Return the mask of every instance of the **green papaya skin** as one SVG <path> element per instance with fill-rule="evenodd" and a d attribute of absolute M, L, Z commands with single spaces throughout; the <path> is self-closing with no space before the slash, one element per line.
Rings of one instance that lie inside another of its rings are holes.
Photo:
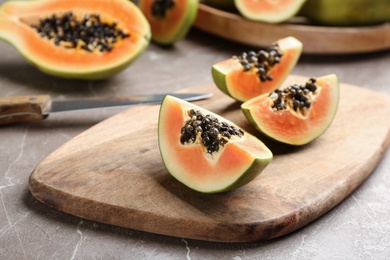
<path fill-rule="evenodd" d="M 334 26 L 362 26 L 380 24 L 390 20 L 390 0 L 342 0 L 344 1 L 336 0 L 307 0 L 301 9 L 299 14 L 307 18 L 314 23 L 319 25 Z"/>

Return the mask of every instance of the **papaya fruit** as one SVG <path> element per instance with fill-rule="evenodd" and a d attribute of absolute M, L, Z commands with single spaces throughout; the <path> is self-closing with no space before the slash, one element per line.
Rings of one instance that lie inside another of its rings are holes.
<path fill-rule="evenodd" d="M 162 45 L 171 45 L 185 37 L 190 29 L 196 17 L 198 6 L 198 0 L 139 0 L 139 6 L 150 24 L 152 32 L 152 40 L 156 43 Z"/>
<path fill-rule="evenodd" d="M 194 190 L 204 193 L 217 193 L 232 190 L 248 183 L 261 173 L 266 166 L 270 163 L 273 157 L 272 153 L 260 140 L 246 132 L 233 123 L 222 117 L 207 110 L 183 100 L 168 95 L 163 100 L 160 108 L 158 124 L 158 140 L 160 152 L 163 161 L 169 173 L 181 183 Z"/>
<path fill-rule="evenodd" d="M 330 26 L 359 26 L 380 24 L 385 22 L 390 21 L 390 0 L 345 0 L 341 1 L 337 0 L 307 0 L 300 11 L 299 14 L 306 17 L 311 21 L 316 24 Z"/>
<path fill-rule="evenodd" d="M 241 107 L 245 115 L 255 128 L 265 135 L 279 142 L 291 145 L 304 145 L 314 140 L 323 134 L 331 124 L 336 114 L 339 102 L 339 84 L 338 77 L 334 74 L 330 74 L 316 79 L 312 78 L 302 85 L 296 84 L 283 89 L 278 89 L 254 98 L 243 103 Z"/>
<path fill-rule="evenodd" d="M 286 21 L 290 19 L 298 13 L 306 0 L 259 0 L 234 0 L 236 8 L 242 16 L 250 20 L 251 20 L 269 23 L 281 23 Z"/>
<path fill-rule="evenodd" d="M 226 94 L 238 101 L 243 102 L 257 96 L 271 91 L 279 87 L 295 66 L 302 52 L 303 47 L 301 42 L 297 39 L 293 37 L 287 37 L 277 40 L 270 48 L 255 52 L 253 51 L 245 52 L 238 56 L 234 56 L 230 58 L 217 63 L 212 66 L 212 75 L 214 82 L 218 88 Z"/>
<path fill-rule="evenodd" d="M 148 45 L 150 40 L 150 27 L 147 21 L 137 6 L 128 0 L 113 0 L 109 1 L 101 0 L 35 0 L 33 1 L 13 1 L 5 2 L 0 8 L 0 38 L 14 46 L 25 58 L 43 72 L 55 76 L 67 78 L 90 79 L 102 79 L 110 77 L 120 72 L 133 62 L 145 49 Z"/>

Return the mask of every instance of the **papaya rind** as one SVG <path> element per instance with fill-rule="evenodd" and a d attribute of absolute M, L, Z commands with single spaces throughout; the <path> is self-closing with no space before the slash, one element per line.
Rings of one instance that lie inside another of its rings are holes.
<path fill-rule="evenodd" d="M 229 91 L 228 92 L 228 87 L 226 83 L 226 74 L 227 72 L 223 70 L 224 69 L 219 67 L 219 63 L 212 65 L 212 69 L 211 71 L 213 80 L 216 85 L 222 92 L 231 97 L 232 97 Z"/>
<path fill-rule="evenodd" d="M 247 19 L 260 22 L 271 23 L 279 23 L 286 22 L 297 14 L 306 0 L 296 0 L 293 4 L 285 6 L 283 12 L 278 11 L 278 12 L 269 11 L 260 13 L 257 13 L 243 4 L 247 0 L 234 0 L 235 5 L 240 14 Z M 280 1 L 275 1 L 275 4 L 284 4 L 282 3 L 277 3 Z M 257 2 L 261 5 L 262 0 Z M 269 1 L 264 1 L 267 2 Z M 272 0 L 271 3 L 272 5 Z"/>
<path fill-rule="evenodd" d="M 240 178 L 239 178 L 234 182 L 230 185 L 225 187 L 225 188 L 219 190 L 215 190 L 211 192 L 204 192 L 207 193 L 213 193 L 226 192 L 243 186 L 249 183 L 262 173 L 265 168 L 270 164 L 274 156 L 272 156 L 268 158 L 258 158 L 253 161 L 253 162 L 241 176 Z"/>
<path fill-rule="evenodd" d="M 245 138 L 251 138 L 255 143 L 257 148 L 261 149 L 261 152 L 257 151 L 251 153 L 251 148 L 245 150 L 240 146 L 242 150 L 251 155 L 252 159 L 251 163 L 247 165 L 246 169 L 237 174 L 237 178 L 227 183 L 222 184 L 216 183 L 215 186 L 206 185 L 207 187 L 189 182 L 181 173 L 180 169 L 172 158 L 171 154 L 168 154 L 166 148 L 168 145 L 164 134 L 162 125 L 164 117 L 165 102 L 171 102 L 169 101 L 179 102 L 188 108 L 193 108 L 215 116 L 217 118 L 237 127 L 234 123 L 216 114 L 188 102 L 168 95 L 164 99 L 160 108 L 158 131 L 158 143 L 161 157 L 164 164 L 169 173 L 177 180 L 186 186 L 196 191 L 203 193 L 216 193 L 229 191 L 247 184 L 260 174 L 267 166 L 272 161 L 273 157 L 272 152 L 258 139 L 256 137 L 245 132 Z M 257 157 L 253 155 L 257 152 Z"/>
<path fill-rule="evenodd" d="M 334 119 L 338 109 L 340 94 L 339 80 L 337 74 L 330 74 L 317 78 L 317 83 L 322 81 L 326 82 L 332 86 L 332 95 L 333 101 L 331 109 L 326 119 L 326 122 L 321 125 L 321 127 L 317 127 L 315 130 L 310 133 L 306 133 L 299 137 L 289 139 L 283 138 L 268 130 L 264 127 L 262 122 L 256 119 L 253 113 L 252 107 L 259 101 L 270 94 L 264 94 L 260 96 L 247 101 L 241 104 L 241 109 L 248 120 L 259 132 L 273 140 L 282 143 L 295 146 L 300 146 L 305 145 L 313 141 L 318 138 L 325 133 L 332 123 Z M 267 120 L 272 120 L 272 118 L 268 118 Z"/>

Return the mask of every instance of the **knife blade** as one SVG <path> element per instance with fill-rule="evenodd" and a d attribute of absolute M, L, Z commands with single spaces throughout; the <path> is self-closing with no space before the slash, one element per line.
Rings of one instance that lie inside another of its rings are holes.
<path fill-rule="evenodd" d="M 52 113 L 67 111 L 115 107 L 121 107 L 148 104 L 156 104 L 160 103 L 166 95 L 170 95 L 189 101 L 194 101 L 208 98 L 213 95 L 210 93 L 163 93 L 159 94 L 142 94 L 123 97 L 103 98 L 78 99 L 72 100 L 54 100 L 48 95 L 17 96 L 0 98 L 0 125 L 24 122 L 38 121 L 47 118 Z"/>

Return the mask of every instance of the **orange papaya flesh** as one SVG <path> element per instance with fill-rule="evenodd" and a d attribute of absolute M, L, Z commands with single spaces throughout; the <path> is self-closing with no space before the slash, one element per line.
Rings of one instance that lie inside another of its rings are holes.
<path fill-rule="evenodd" d="M 292 100 L 287 101 L 285 109 L 281 108 L 275 108 L 276 101 L 271 94 L 267 93 L 243 103 L 241 107 L 248 120 L 262 133 L 271 138 L 280 142 L 292 145 L 303 145 L 309 143 L 323 134 L 331 124 L 336 114 L 339 102 L 339 82 L 336 75 L 332 74 L 315 79 L 316 91 L 309 94 L 308 99 L 310 105 L 306 107 L 294 108 Z"/>
<path fill-rule="evenodd" d="M 205 115 L 211 115 L 218 119 L 220 123 L 224 122 L 239 129 L 236 125 L 222 117 L 186 101 L 170 96 L 166 96 L 163 101 L 160 109 L 158 131 L 159 148 L 164 164 L 171 175 L 186 186 L 194 190 L 204 193 L 214 193 L 226 191 L 239 187 L 248 183 L 261 173 L 266 166 L 272 161 L 272 153 L 260 140 L 246 132 L 240 137 L 235 136 L 231 137 L 225 145 L 219 147 L 218 151 L 208 152 L 200 138 L 193 142 L 181 142 L 182 129 L 190 118 L 188 111 L 192 109 L 200 112 Z"/>
<path fill-rule="evenodd" d="M 170 45 L 180 40 L 186 36 L 196 17 L 198 5 L 198 0 L 139 0 L 138 4 L 140 8 L 149 22 L 152 32 L 152 40 L 157 43 L 163 45 Z"/>
<path fill-rule="evenodd" d="M 258 74 L 259 69 L 253 66 L 249 71 L 245 71 L 242 65 L 238 59 L 234 57 L 220 62 L 212 66 L 212 77 L 217 87 L 226 94 L 242 103 L 250 99 L 265 93 L 267 93 L 279 87 L 294 68 L 302 52 L 302 43 L 294 37 L 287 37 L 278 40 L 275 42 L 283 54 L 280 59 L 279 63 L 277 63 L 269 70 L 268 74 L 272 76 L 272 80 L 261 81 Z"/>
<path fill-rule="evenodd" d="M 248 19 L 256 21 L 271 23 L 279 23 L 287 21 L 298 13 L 306 0 L 243 0 L 234 0 L 235 5 L 241 15 Z"/>
<path fill-rule="evenodd" d="M 22 55 L 34 65 L 44 72 L 56 76 L 68 78 L 93 79 L 102 79 L 110 77 L 123 70 L 135 60 L 145 49 L 148 45 L 151 34 L 149 24 L 138 7 L 129 1 L 123 0 L 104 1 L 106 0 L 87 1 L 67 0 L 37 0 L 35 1 L 10 1 L 3 4 L 0 9 L 0 38 L 15 46 Z M 41 19 L 49 18 L 55 15 L 59 17 L 65 13 L 70 13 L 79 18 L 89 15 L 98 15 L 103 24 L 115 24 L 117 28 L 126 33 L 129 37 L 118 39 L 112 46 L 111 51 L 101 51 L 97 49 L 89 51 L 79 48 L 66 48 L 62 45 L 56 45 L 53 39 L 44 38 L 40 36 L 36 29 Z"/>

